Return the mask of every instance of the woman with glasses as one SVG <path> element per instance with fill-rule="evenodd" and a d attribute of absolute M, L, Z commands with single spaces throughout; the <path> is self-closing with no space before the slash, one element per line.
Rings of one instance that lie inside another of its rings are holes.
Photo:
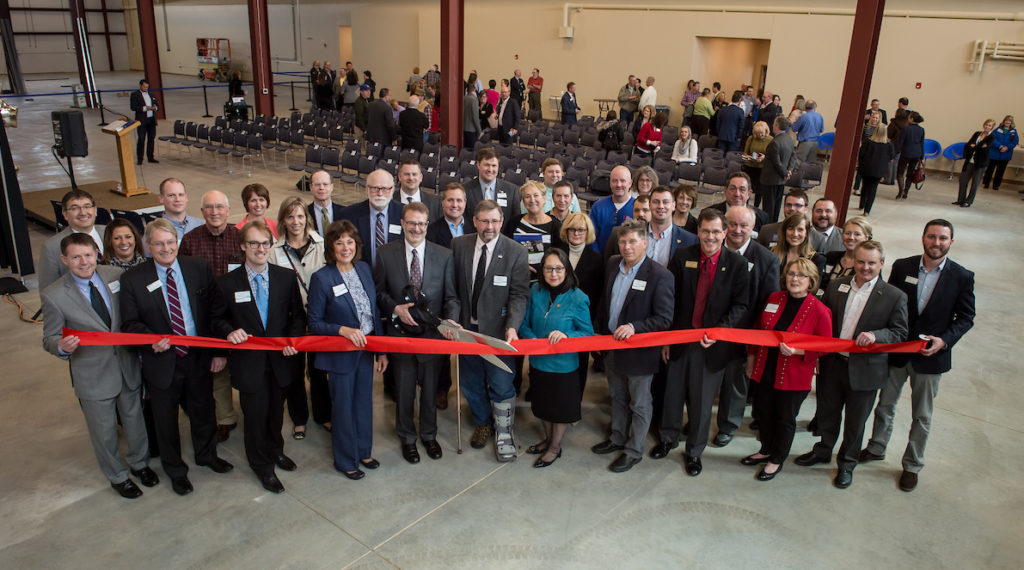
<path fill-rule="evenodd" d="M 752 347 L 749 351 L 746 368 L 747 375 L 755 382 L 753 411 L 759 425 L 760 451 L 743 458 L 740 463 L 750 466 L 764 464 L 757 476 L 758 481 L 770 481 L 777 475 L 789 453 L 795 432 L 796 419 L 802 404 L 809 392 L 819 353 L 791 347 L 781 341 L 777 347 Z M 832 335 L 831 311 L 812 294 L 818 287 L 818 270 L 810 260 L 800 257 L 787 263 L 783 275 L 785 290 L 770 294 L 758 323 L 758 329 L 809 334 L 828 337 Z"/>
<path fill-rule="evenodd" d="M 560 236 L 567 249 L 570 264 L 579 287 L 589 299 L 590 311 L 592 322 L 603 298 L 604 270 L 603 256 L 590 246 L 596 239 L 596 233 L 591 219 L 585 214 L 577 212 L 568 215 L 562 225 Z M 601 352 L 590 353 L 584 352 L 579 353 L 580 366 L 578 372 L 581 398 L 587 381 L 589 357 L 592 353 L 595 363 L 595 370 L 603 369 L 603 360 Z"/>
<path fill-rule="evenodd" d="M 268 189 L 264 185 L 257 183 L 253 183 L 244 187 L 241 194 L 243 205 L 246 211 L 246 215 L 235 227 L 240 230 L 247 223 L 254 220 L 262 220 L 268 227 L 271 231 L 275 239 L 278 237 L 278 222 L 265 216 L 270 204 L 270 198 Z"/>
<path fill-rule="evenodd" d="M 650 195 L 654 188 L 659 185 L 659 177 L 655 170 L 650 166 L 641 166 L 636 171 L 630 191 L 633 198 L 643 195 Z"/>
<path fill-rule="evenodd" d="M 545 338 L 553 345 L 568 337 L 590 336 L 594 334 L 590 313 L 590 304 L 586 295 L 580 290 L 568 256 L 563 250 L 555 248 L 545 252 L 541 263 L 543 278 L 532 285 L 529 304 L 519 334 L 522 339 Z M 534 463 L 534 468 L 544 468 L 555 462 L 561 455 L 562 439 L 569 424 L 581 420 L 581 397 L 577 371 L 581 363 L 576 353 L 530 356 L 531 409 L 534 415 L 544 423 L 545 440 L 528 448 L 528 453 L 541 455 Z"/>

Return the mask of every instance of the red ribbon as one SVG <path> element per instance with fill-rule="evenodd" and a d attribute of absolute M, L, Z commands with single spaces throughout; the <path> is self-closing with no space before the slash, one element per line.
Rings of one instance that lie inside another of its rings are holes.
<path fill-rule="evenodd" d="M 382 353 L 540 355 L 650 347 L 699 342 L 706 334 L 709 339 L 750 345 L 774 347 L 783 341 L 791 348 L 819 352 L 880 353 L 917 353 L 928 344 L 922 340 L 897 343 L 878 343 L 859 347 L 854 341 L 789 332 L 722 328 L 704 329 L 678 330 L 636 334 L 623 341 L 616 341 L 611 335 L 566 338 L 553 346 L 547 339 L 528 339 L 511 342 L 519 352 L 515 353 L 482 344 L 443 340 L 380 336 L 366 336 L 367 345 L 362 349 Z M 280 350 L 287 346 L 308 352 L 361 350 L 346 339 L 338 336 L 270 337 L 250 337 L 246 342 L 236 345 L 222 339 L 202 337 L 149 334 L 79 331 L 65 328 L 61 334 L 79 336 L 81 346 L 150 345 L 167 338 L 172 346 L 180 346 L 225 349 L 268 350 Z"/>

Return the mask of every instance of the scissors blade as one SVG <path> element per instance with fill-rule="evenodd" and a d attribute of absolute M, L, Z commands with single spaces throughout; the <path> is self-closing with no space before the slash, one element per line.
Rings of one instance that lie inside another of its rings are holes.
<path fill-rule="evenodd" d="M 489 336 L 459 328 L 446 323 L 442 323 L 438 325 L 439 332 L 451 331 L 456 341 L 471 343 L 480 343 L 497 348 L 518 352 L 511 344 Z M 496 355 L 484 354 L 480 355 L 486 361 L 508 373 L 512 373 L 512 370 L 500 359 Z"/>

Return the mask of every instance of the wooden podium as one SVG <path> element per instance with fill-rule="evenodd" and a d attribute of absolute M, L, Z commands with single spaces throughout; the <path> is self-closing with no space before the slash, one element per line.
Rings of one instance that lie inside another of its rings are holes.
<path fill-rule="evenodd" d="M 122 119 L 118 119 L 102 127 L 101 130 L 116 137 L 118 156 L 121 178 L 121 190 L 114 188 L 110 191 L 128 197 L 150 193 L 148 189 L 138 186 L 134 164 L 130 133 L 140 125 L 137 121 L 128 122 Z"/>

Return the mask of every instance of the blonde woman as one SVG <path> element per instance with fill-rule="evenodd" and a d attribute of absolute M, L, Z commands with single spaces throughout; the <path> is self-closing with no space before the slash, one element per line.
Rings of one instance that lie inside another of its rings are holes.
<path fill-rule="evenodd" d="M 752 136 L 748 137 L 744 147 L 743 154 L 750 158 L 742 165 L 742 170 L 750 176 L 752 188 L 754 195 L 754 207 L 760 207 L 764 203 L 763 209 L 769 214 L 769 218 L 773 221 L 777 218 L 778 208 L 775 204 L 781 205 L 782 195 L 774 196 L 775 187 L 771 189 L 772 195 L 765 195 L 760 182 L 760 177 L 768 144 L 773 140 L 769 125 L 763 121 L 757 121 L 752 128 Z M 771 217 L 774 210 L 775 218 Z M 782 191 L 782 186 L 777 188 Z"/>

